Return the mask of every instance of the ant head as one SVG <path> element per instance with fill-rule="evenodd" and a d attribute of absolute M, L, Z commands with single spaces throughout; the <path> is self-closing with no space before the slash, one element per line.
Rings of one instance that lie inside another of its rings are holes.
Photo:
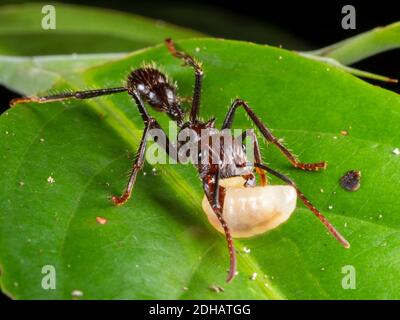
<path fill-rule="evenodd" d="M 176 90 L 176 86 L 162 73 L 158 70 L 152 67 L 145 67 L 143 68 L 137 69 L 130 74 L 127 82 L 128 92 L 132 94 L 134 92 L 138 93 L 142 99 L 155 109 L 159 111 L 167 113 L 170 118 L 179 123 L 182 123 L 184 117 L 184 113 L 178 101 Z"/>

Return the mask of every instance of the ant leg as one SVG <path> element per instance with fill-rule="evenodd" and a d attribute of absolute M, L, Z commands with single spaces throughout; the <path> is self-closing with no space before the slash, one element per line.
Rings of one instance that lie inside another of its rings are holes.
<path fill-rule="evenodd" d="M 223 208 L 225 193 L 225 189 L 219 185 L 220 174 L 219 167 L 217 172 L 204 178 L 203 183 L 203 187 L 207 198 L 213 210 L 221 224 L 224 230 L 228 248 L 230 260 L 230 264 L 229 273 L 226 281 L 229 282 L 233 279 L 236 274 L 236 255 L 233 240 L 228 226 L 226 222 L 223 217 Z"/>
<path fill-rule="evenodd" d="M 262 132 L 263 136 L 270 142 L 276 145 L 292 164 L 295 167 L 303 170 L 312 171 L 316 171 L 321 169 L 325 169 L 327 165 L 326 162 L 310 163 L 303 163 L 298 160 L 272 133 L 262 122 L 244 100 L 236 99 L 232 104 L 227 114 L 223 124 L 222 129 L 231 128 L 235 113 L 238 107 L 242 106 L 245 110 L 251 119 L 256 125 L 258 129 Z"/>
<path fill-rule="evenodd" d="M 262 157 L 259 146 L 257 137 L 256 136 L 253 129 L 247 129 L 247 130 L 243 132 L 241 136 L 240 136 L 242 144 L 243 145 L 246 138 L 246 137 L 250 136 L 252 138 L 253 146 L 254 158 L 255 162 L 260 163 L 262 163 Z M 256 167 L 255 169 L 257 174 L 259 175 L 261 184 L 262 186 L 266 186 L 267 184 L 267 178 L 265 174 L 265 171 L 261 169 Z"/>
<path fill-rule="evenodd" d="M 302 201 L 314 214 L 324 225 L 328 230 L 345 248 L 349 248 L 350 246 L 349 242 L 341 235 L 322 213 L 321 214 L 317 208 L 313 205 L 299 189 L 296 185 L 291 179 L 284 175 L 263 164 L 259 163 L 253 163 L 254 166 L 264 170 L 275 176 L 295 188 L 298 196 Z"/>
<path fill-rule="evenodd" d="M 133 187 L 135 183 L 138 172 L 141 170 L 144 164 L 145 153 L 147 142 L 148 135 L 153 123 L 151 122 L 145 125 L 146 126 L 142 136 L 138 152 L 133 166 L 131 171 L 127 185 L 124 192 L 121 197 L 112 196 L 112 202 L 118 206 L 122 205 L 127 202 L 131 195 Z"/>
<path fill-rule="evenodd" d="M 148 113 L 143 103 L 138 94 L 134 92 L 132 95 L 136 103 L 143 120 L 145 124 L 145 128 L 142 136 L 138 152 L 133 166 L 130 175 L 127 185 L 124 192 L 121 197 L 112 196 L 112 200 L 115 205 L 122 205 L 127 202 L 130 197 L 132 193 L 133 187 L 135 183 L 138 172 L 143 168 L 148 135 L 151 134 L 151 129 L 162 129 L 156 120 L 151 117 Z M 170 151 L 172 151 L 175 158 L 177 154 L 176 149 L 170 142 L 167 136 L 163 130 L 166 140 L 166 145 L 164 145 L 159 141 L 157 139 L 157 143 L 166 151 L 167 155 L 171 157 Z"/>
<path fill-rule="evenodd" d="M 27 103 L 32 102 L 41 103 L 45 103 L 57 101 L 61 101 L 71 99 L 87 99 L 100 96 L 113 94 L 121 92 L 127 91 L 127 88 L 123 87 L 118 87 L 114 88 L 109 88 L 92 90 L 71 92 L 45 96 L 41 97 L 34 96 L 17 98 L 10 100 L 10 106 L 12 107 L 20 103 Z"/>
<path fill-rule="evenodd" d="M 200 107 L 203 72 L 203 71 L 200 63 L 196 61 L 193 57 L 183 52 L 177 50 L 172 39 L 166 39 L 165 41 L 167 48 L 174 57 L 178 58 L 183 60 L 185 65 L 187 65 L 193 68 L 195 72 L 195 82 L 190 117 L 190 122 L 196 122 Z"/>

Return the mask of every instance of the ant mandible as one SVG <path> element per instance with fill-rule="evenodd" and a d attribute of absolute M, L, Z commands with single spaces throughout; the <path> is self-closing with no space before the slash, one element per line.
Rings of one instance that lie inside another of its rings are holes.
<path fill-rule="evenodd" d="M 195 82 L 189 118 L 185 123 L 186 114 L 181 106 L 176 87 L 166 76 L 154 67 L 142 67 L 131 72 L 128 77 L 126 86 L 93 90 L 72 92 L 40 97 L 25 97 L 14 99 L 10 102 L 11 106 L 20 103 L 34 102 L 44 103 L 69 99 L 85 99 L 127 91 L 135 101 L 145 126 L 137 156 L 134 162 L 126 188 L 121 196 L 112 196 L 112 202 L 116 205 L 123 205 L 130 198 L 137 175 L 144 165 L 146 142 L 152 128 L 162 130 L 159 124 L 148 112 L 145 106 L 145 102 L 158 111 L 165 112 L 172 120 L 176 122 L 180 130 L 188 128 L 192 130 L 199 136 L 204 129 L 215 129 L 215 120 L 202 121 L 198 118 L 201 98 L 203 72 L 201 64 L 188 54 L 177 50 L 172 40 L 167 38 L 166 45 L 171 54 L 175 57 L 182 60 L 186 66 L 193 68 L 195 75 Z M 218 226 L 225 235 L 229 251 L 230 265 L 227 281 L 231 281 L 236 273 L 236 258 L 231 229 L 224 214 L 224 201 L 230 183 L 223 183 L 231 179 L 240 177 L 239 187 L 248 189 L 256 190 L 255 173 L 259 174 L 262 187 L 267 185 L 265 172 L 270 173 L 288 184 L 302 201 L 318 218 L 335 238 L 347 249 L 350 245 L 344 238 L 316 208 L 310 202 L 291 179 L 269 167 L 262 162 L 261 154 L 256 137 L 253 131 L 247 130 L 239 137 L 230 136 L 234 139 L 239 139 L 242 147 L 247 136 L 251 136 L 254 148 L 254 162 L 248 162 L 242 148 L 233 148 L 221 150 L 212 150 L 212 145 L 206 146 L 220 157 L 217 163 L 208 164 L 200 163 L 195 164 L 202 181 L 206 201 L 210 207 L 220 225 Z M 262 134 L 266 140 L 277 146 L 293 166 L 302 170 L 313 171 L 326 168 L 326 162 L 310 163 L 302 163 L 277 139 L 244 100 L 236 99 L 229 108 L 221 129 L 230 129 L 236 112 L 238 108 L 243 108 L 247 114 Z M 182 145 L 172 145 L 166 136 L 166 146 L 162 146 L 170 157 L 170 150 L 177 151 Z M 251 229 L 251 220 L 247 222 Z"/>

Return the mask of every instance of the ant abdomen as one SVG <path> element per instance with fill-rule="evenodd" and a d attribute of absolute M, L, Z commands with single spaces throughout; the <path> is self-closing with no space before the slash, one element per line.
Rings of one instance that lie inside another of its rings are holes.
<path fill-rule="evenodd" d="M 165 112 L 172 118 L 175 120 L 182 120 L 184 114 L 179 105 L 176 92 L 176 86 L 160 71 L 152 67 L 144 67 L 135 70 L 129 74 L 127 84 L 128 92 L 131 94 L 137 93 L 147 103 L 158 111 Z"/>

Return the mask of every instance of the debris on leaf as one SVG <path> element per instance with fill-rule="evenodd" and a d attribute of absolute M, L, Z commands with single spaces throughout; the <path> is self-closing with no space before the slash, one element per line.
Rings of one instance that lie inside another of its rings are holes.
<path fill-rule="evenodd" d="M 394 155 L 400 155 L 400 149 L 398 148 L 394 148 L 392 152 Z"/>
<path fill-rule="evenodd" d="M 224 288 L 221 287 L 217 285 L 211 285 L 209 288 L 211 291 L 219 293 L 222 292 L 224 292 Z"/>
<path fill-rule="evenodd" d="M 351 170 L 344 174 L 345 175 L 340 178 L 340 184 L 345 190 L 352 191 L 356 191 L 360 188 L 361 172 L 356 170 Z"/>
<path fill-rule="evenodd" d="M 342 134 L 340 135 L 346 136 L 350 133 L 346 130 L 342 130 L 340 133 Z"/>
<path fill-rule="evenodd" d="M 81 297 L 83 296 L 83 292 L 79 290 L 74 290 L 71 292 L 71 296 L 76 299 L 77 298 Z"/>
<path fill-rule="evenodd" d="M 251 275 L 250 280 L 252 280 L 252 281 L 256 280 L 258 274 L 255 272 Z"/>
<path fill-rule="evenodd" d="M 106 224 L 107 223 L 107 219 L 99 216 L 97 217 L 96 218 L 97 223 L 101 224 L 102 225 Z"/>

